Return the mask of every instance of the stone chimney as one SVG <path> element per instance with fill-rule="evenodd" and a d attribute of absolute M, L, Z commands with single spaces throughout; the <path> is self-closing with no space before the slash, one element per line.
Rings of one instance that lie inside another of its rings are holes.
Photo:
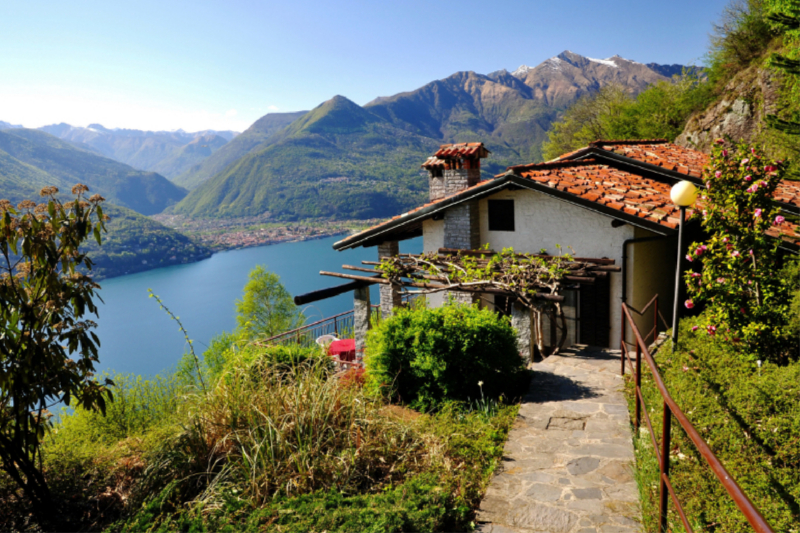
<path fill-rule="evenodd" d="M 480 159 L 487 157 L 490 152 L 484 147 L 483 143 L 460 143 L 441 145 L 438 151 L 421 165 L 429 172 L 429 181 L 430 201 L 434 201 L 461 191 L 476 184 L 480 181 Z"/>
<path fill-rule="evenodd" d="M 460 143 L 441 145 L 439 150 L 422 165 L 429 173 L 430 201 L 435 201 L 458 193 L 480 182 L 480 159 L 487 157 L 490 152 L 484 147 L 483 143 Z M 476 249 L 480 247 L 479 218 L 478 200 L 473 200 L 461 203 L 447 209 L 444 214 L 444 247 L 456 249 Z M 474 303 L 476 295 L 465 293 L 453 292 L 450 296 L 456 300 L 466 303 Z"/>

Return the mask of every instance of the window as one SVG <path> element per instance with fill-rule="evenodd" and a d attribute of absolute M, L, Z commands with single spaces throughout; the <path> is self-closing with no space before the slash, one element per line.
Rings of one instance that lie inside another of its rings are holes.
<path fill-rule="evenodd" d="M 515 231 L 514 214 L 514 200 L 488 200 L 488 215 L 489 231 Z"/>

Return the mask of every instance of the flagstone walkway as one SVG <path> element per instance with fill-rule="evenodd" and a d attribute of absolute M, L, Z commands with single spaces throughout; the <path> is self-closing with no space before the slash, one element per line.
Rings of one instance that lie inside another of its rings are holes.
<path fill-rule="evenodd" d="M 484 533 L 640 533 L 640 512 L 637 486 L 633 478 L 634 454 L 628 411 L 622 389 L 623 382 L 619 372 L 619 351 L 577 346 L 534 365 L 535 375 L 505 447 L 502 465 L 491 482 L 478 513 L 479 530 Z"/>

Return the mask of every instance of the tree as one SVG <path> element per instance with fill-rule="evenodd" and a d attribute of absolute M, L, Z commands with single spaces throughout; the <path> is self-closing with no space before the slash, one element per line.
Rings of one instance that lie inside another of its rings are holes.
<path fill-rule="evenodd" d="M 94 379 L 94 366 L 98 359 L 99 338 L 90 330 L 97 324 L 82 317 L 87 313 L 98 314 L 93 300 L 99 287 L 86 272 L 91 270 L 92 262 L 79 247 L 91 234 L 100 243 L 105 221 L 101 206 L 103 198 L 96 194 L 85 200 L 88 187 L 79 184 L 72 189 L 75 199 L 64 204 L 57 198 L 58 188 L 46 187 L 40 192 L 46 203 L 24 200 L 16 208 L 7 200 L 0 200 L 0 349 L 0 460 L 4 469 L 41 513 L 51 499 L 41 468 L 40 445 L 47 427 L 48 408 L 60 402 L 90 410 L 105 411 L 106 399 L 111 400 L 110 379 L 99 382 Z"/>
<path fill-rule="evenodd" d="M 742 144 L 730 150 L 719 139 L 713 150 L 710 164 L 704 172 L 706 187 L 694 216 L 699 216 L 708 238 L 705 242 L 692 244 L 687 258 L 694 265 L 702 263 L 699 273 L 692 268 L 684 274 L 689 297 L 685 304 L 688 309 L 700 302 L 707 303 L 703 326 L 708 335 L 722 337 L 740 347 L 742 355 L 753 360 L 760 359 L 784 360 L 787 356 L 785 342 L 788 333 L 789 309 L 789 284 L 778 267 L 778 239 L 766 234 L 773 225 L 780 226 L 785 220 L 772 200 L 772 196 L 784 173 L 784 164 L 766 162 L 759 151 Z"/>
<path fill-rule="evenodd" d="M 303 323 L 304 317 L 294 304 L 291 296 L 281 283 L 279 276 L 266 270 L 263 266 L 259 265 L 250 273 L 248 281 L 244 288 L 244 294 L 242 299 L 236 301 L 237 319 L 237 328 L 249 338 L 266 338 L 297 327 Z"/>

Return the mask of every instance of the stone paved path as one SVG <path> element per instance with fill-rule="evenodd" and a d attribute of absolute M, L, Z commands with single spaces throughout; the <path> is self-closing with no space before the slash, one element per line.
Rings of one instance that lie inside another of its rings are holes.
<path fill-rule="evenodd" d="M 478 514 L 480 532 L 488 533 L 639 533 L 640 514 L 637 487 L 633 477 L 634 455 L 629 417 L 619 372 L 619 352 L 578 346 L 534 365 L 535 374 L 530 390 L 521 407 L 517 421 L 508 438 L 501 467 L 491 482 Z"/>

